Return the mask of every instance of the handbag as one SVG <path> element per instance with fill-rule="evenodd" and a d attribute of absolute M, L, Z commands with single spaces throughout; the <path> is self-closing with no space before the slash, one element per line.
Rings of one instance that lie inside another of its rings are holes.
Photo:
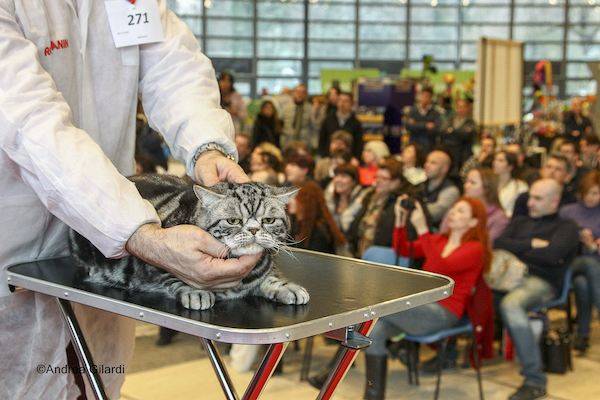
<path fill-rule="evenodd" d="M 566 373 L 568 369 L 572 369 L 571 344 L 571 339 L 569 333 L 564 331 L 549 330 L 543 338 L 540 344 L 544 370 L 549 373 L 564 374 Z"/>
<path fill-rule="evenodd" d="M 494 290 L 508 292 L 522 284 L 524 278 L 527 274 L 527 266 L 515 255 L 505 250 L 493 250 L 491 263 L 489 272 L 483 276 L 489 287 Z"/>

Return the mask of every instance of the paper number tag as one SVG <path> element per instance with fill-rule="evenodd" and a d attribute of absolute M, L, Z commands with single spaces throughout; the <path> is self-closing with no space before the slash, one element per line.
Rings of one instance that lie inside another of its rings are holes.
<path fill-rule="evenodd" d="M 129 46 L 163 41 L 164 37 L 157 0 L 137 0 L 133 5 L 127 0 L 106 0 L 105 5 L 114 42 L 117 48 Z"/>

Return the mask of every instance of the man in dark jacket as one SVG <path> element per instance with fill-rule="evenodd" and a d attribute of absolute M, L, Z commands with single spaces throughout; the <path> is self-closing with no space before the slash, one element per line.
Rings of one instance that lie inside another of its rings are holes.
<path fill-rule="evenodd" d="M 333 133 L 339 130 L 343 130 L 350 133 L 353 137 L 352 152 L 357 159 L 360 159 L 363 146 L 363 129 L 361 124 L 356 117 L 352 110 L 353 102 L 353 96 L 349 93 L 344 92 L 339 95 L 336 112 L 328 113 L 321 127 L 319 138 L 319 154 L 323 157 L 328 155 L 330 139 Z"/>
<path fill-rule="evenodd" d="M 562 187 L 555 179 L 540 179 L 531 186 L 528 204 L 529 215 L 514 217 L 504 232 L 495 242 L 495 248 L 510 251 L 528 266 L 529 274 L 518 287 L 510 291 L 502 300 L 500 310 L 503 321 L 509 331 L 517 352 L 518 358 L 522 364 L 521 374 L 525 377 L 524 384 L 508 399 L 513 400 L 531 400 L 541 398 L 546 395 L 547 378 L 542 369 L 541 354 L 528 318 L 528 311 L 549 301 L 558 296 L 562 288 L 566 269 L 570 261 L 576 254 L 579 243 L 579 235 L 577 226 L 574 222 L 560 218 L 557 213 L 559 208 Z"/>
<path fill-rule="evenodd" d="M 424 87 L 418 95 L 418 102 L 410 108 L 407 114 L 406 127 L 410 135 L 410 141 L 421 145 L 427 153 L 436 145 L 440 131 L 442 122 L 442 115 L 433 104 L 433 89 L 429 87 Z"/>

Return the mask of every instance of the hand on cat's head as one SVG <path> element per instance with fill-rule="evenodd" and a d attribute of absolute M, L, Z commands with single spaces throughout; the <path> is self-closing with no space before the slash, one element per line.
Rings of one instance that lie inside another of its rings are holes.
<path fill-rule="evenodd" d="M 198 158 L 194 167 L 194 180 L 199 183 L 205 186 L 210 187 L 220 182 L 247 183 L 250 179 L 239 165 L 218 151 L 207 151 Z"/>

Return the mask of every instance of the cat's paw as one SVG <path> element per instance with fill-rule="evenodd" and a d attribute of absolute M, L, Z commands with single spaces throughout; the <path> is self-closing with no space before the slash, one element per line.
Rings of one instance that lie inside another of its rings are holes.
<path fill-rule="evenodd" d="M 215 303 L 215 294 L 210 291 L 194 289 L 190 289 L 179 294 L 179 299 L 183 306 L 188 309 L 197 310 L 205 310 L 211 308 Z"/>
<path fill-rule="evenodd" d="M 276 301 L 280 303 L 291 305 L 297 305 L 306 304 L 309 302 L 310 298 L 309 294 L 306 289 L 299 285 L 292 283 L 288 282 L 280 286 L 272 288 L 269 290 L 267 290 L 267 298 Z"/>

